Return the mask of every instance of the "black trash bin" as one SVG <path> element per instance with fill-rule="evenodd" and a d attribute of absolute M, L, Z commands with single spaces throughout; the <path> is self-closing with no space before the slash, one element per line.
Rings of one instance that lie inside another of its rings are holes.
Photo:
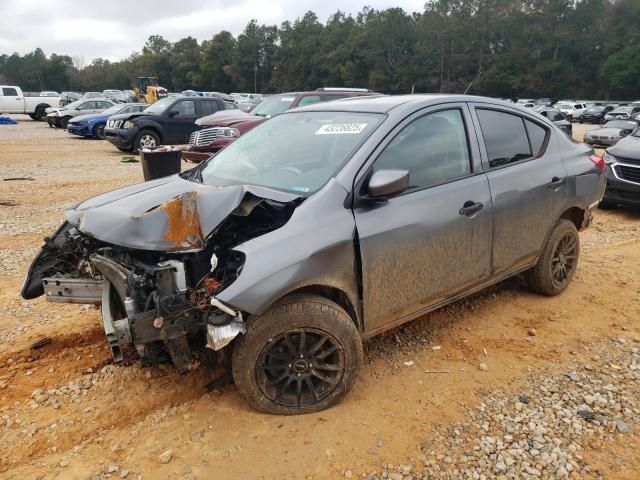
<path fill-rule="evenodd" d="M 172 175 L 181 172 L 181 158 L 182 150 L 175 148 L 168 150 L 164 150 L 162 146 L 153 150 L 141 150 L 140 154 L 144 178 L 147 181 Z"/>

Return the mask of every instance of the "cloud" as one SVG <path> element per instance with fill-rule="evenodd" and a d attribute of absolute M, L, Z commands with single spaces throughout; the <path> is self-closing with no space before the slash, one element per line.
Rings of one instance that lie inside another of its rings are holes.
<path fill-rule="evenodd" d="M 292 0 L 181 0 L 177 2 L 173 0 L 111 0 L 107 2 L 99 2 L 71 0 L 58 0 L 44 8 L 41 0 L 0 0 L 0 54 L 27 53 L 40 46 L 47 55 L 53 53 L 84 57 L 87 62 L 99 57 L 114 60 L 125 58 L 135 51 L 140 51 L 149 35 L 158 34 L 173 42 L 188 36 L 194 37 L 201 41 L 208 39 L 220 31 L 227 30 L 238 36 L 251 19 L 256 19 L 260 24 L 277 25 L 286 20 L 292 21 L 311 10 L 323 21 L 338 10 L 356 15 L 365 5 L 380 9 L 402 6 L 407 12 L 422 11 L 425 0 L 372 0 L 364 4 L 351 0 L 310 0 L 303 2 Z"/>

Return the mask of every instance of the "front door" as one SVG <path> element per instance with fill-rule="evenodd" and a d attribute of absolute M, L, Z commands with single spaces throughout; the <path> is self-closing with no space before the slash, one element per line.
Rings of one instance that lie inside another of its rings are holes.
<path fill-rule="evenodd" d="M 17 89 L 12 87 L 2 87 L 2 95 L 0 95 L 0 113 L 24 113 L 25 106 L 25 102 L 22 96 L 19 95 Z"/>
<path fill-rule="evenodd" d="M 195 103 L 193 100 L 182 100 L 175 103 L 169 110 L 170 117 L 167 120 L 167 126 L 163 140 L 164 144 L 184 144 L 188 143 L 189 137 L 195 128 L 195 121 L 197 117 Z"/>
<path fill-rule="evenodd" d="M 366 332 L 371 334 L 401 322 L 417 311 L 439 302 L 468 287 L 485 281 L 489 277 L 492 224 L 492 203 L 487 177 L 481 170 L 475 135 L 470 139 L 467 132 L 472 128 L 467 107 L 461 103 L 444 109 L 415 115 L 402 123 L 387 144 L 382 147 L 370 169 L 401 169 L 409 171 L 410 187 L 406 192 L 383 203 L 354 209 L 361 256 L 363 281 L 363 304 Z"/>

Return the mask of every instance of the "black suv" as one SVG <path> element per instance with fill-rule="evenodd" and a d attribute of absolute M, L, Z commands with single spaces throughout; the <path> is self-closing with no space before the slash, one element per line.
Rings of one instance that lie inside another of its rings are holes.
<path fill-rule="evenodd" d="M 640 128 L 636 128 L 634 132 L 618 141 L 615 145 L 607 149 L 604 155 L 604 159 L 607 165 L 606 173 L 607 179 L 607 185 L 604 197 L 600 204 L 600 208 L 612 208 L 618 205 L 623 205 L 633 207 L 640 207 Z"/>
<path fill-rule="evenodd" d="M 110 116 L 105 131 L 105 138 L 122 151 L 137 151 L 144 148 L 153 148 L 163 144 L 187 144 L 190 136 L 197 128 L 195 120 L 225 109 L 224 101 L 216 97 L 168 97 L 160 100 L 149 107 L 143 112 Z"/>

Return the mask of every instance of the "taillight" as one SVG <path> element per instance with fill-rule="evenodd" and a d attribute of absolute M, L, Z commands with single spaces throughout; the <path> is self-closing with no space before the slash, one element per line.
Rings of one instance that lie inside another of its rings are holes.
<path fill-rule="evenodd" d="M 592 162 L 602 171 L 604 171 L 606 163 L 602 157 L 595 155 L 593 155 L 589 157 Z"/>

